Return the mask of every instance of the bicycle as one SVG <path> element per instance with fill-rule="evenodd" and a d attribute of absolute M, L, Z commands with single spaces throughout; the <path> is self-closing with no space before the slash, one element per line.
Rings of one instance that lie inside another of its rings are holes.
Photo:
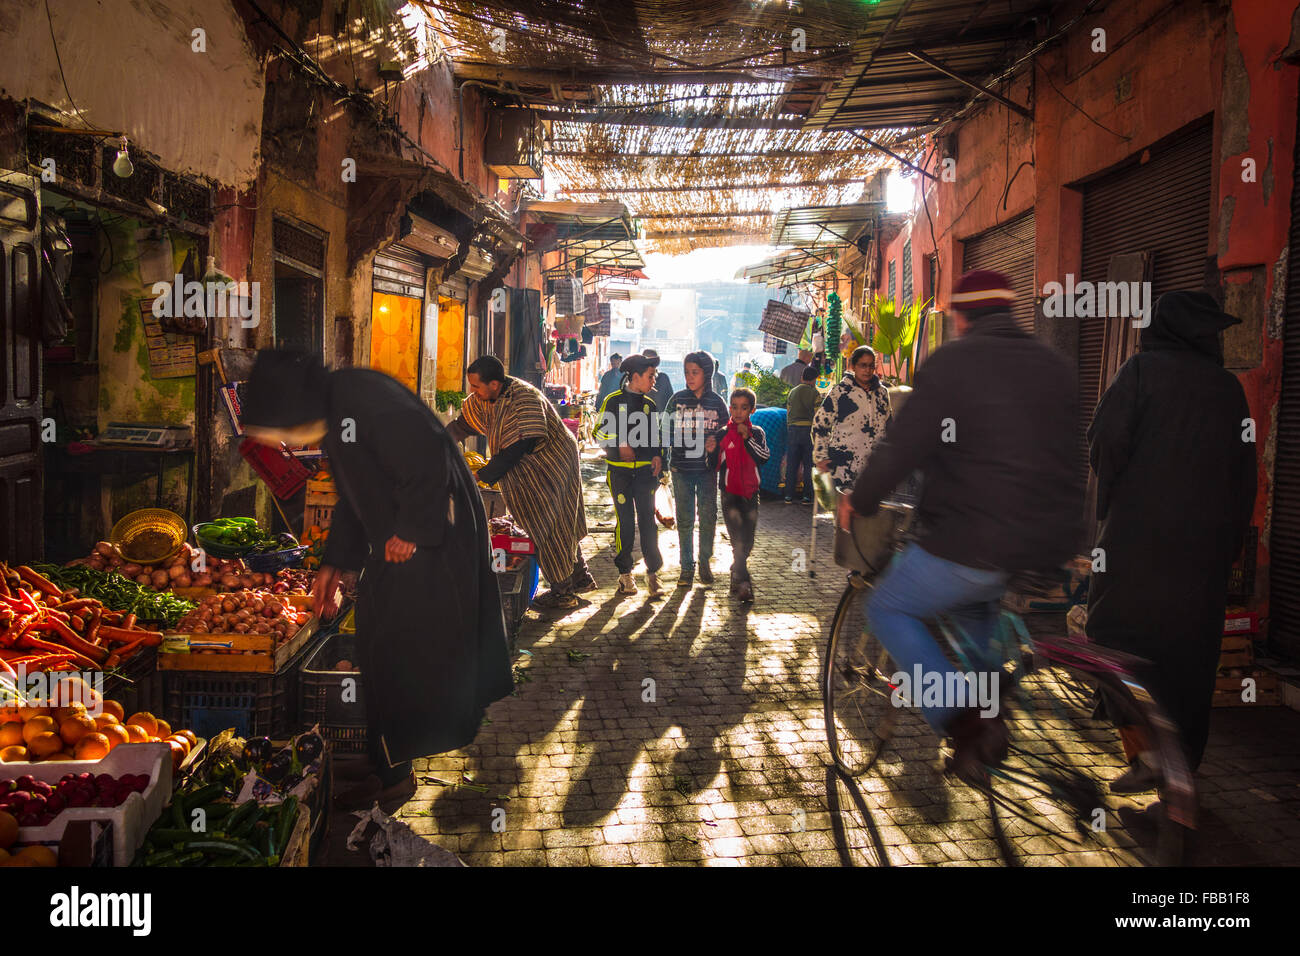
<path fill-rule="evenodd" d="M 1053 712 L 1075 711 L 1070 725 L 1075 727 L 1091 693 L 1103 695 L 1108 711 L 1141 728 L 1157 760 L 1163 813 L 1157 817 L 1155 840 L 1137 841 L 1147 857 L 1158 865 L 1177 865 L 1182 861 L 1186 830 L 1195 828 L 1195 793 L 1177 731 L 1137 675 L 1145 661 L 1127 654 L 1068 637 L 1032 637 L 1020 616 L 1003 609 L 997 642 L 1002 664 L 998 681 L 1012 742 L 1007 762 L 987 770 L 987 785 L 978 785 L 994 804 L 1018 814 L 1017 800 L 1044 799 L 1076 803 L 1075 828 L 1081 833 L 1096 832 L 1096 810 L 1101 804 L 1099 783 L 1093 775 L 1029 749 L 1017 747 L 1017 729 L 1027 738 L 1037 710 L 1045 703 Z M 822 670 L 825 726 L 832 759 L 839 772 L 849 778 L 859 777 L 874 767 L 893 740 L 933 733 L 916 708 L 909 706 L 889 654 L 871 632 L 863 616 L 864 599 L 876 577 L 909 540 L 913 509 L 907 501 L 889 500 L 872 517 L 855 516 L 851 533 L 836 529 L 835 562 L 848 570 L 847 584 L 833 618 Z M 943 616 L 936 623 L 944 639 L 941 644 L 954 667 L 969 674 L 975 672 L 973 649 Z M 1003 784 L 1014 796 L 999 793 L 994 786 Z"/>

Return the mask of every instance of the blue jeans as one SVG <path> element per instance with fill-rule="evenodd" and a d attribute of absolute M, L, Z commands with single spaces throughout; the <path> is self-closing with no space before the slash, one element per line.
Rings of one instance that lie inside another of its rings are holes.
<path fill-rule="evenodd" d="M 694 534 L 696 511 L 699 515 L 699 561 L 707 565 L 712 559 L 717 517 L 717 474 L 714 470 L 687 474 L 673 470 L 671 474 L 675 502 L 676 520 L 679 537 L 680 565 L 683 572 L 695 570 Z"/>
<path fill-rule="evenodd" d="M 950 687 L 949 674 L 958 673 L 948 660 L 925 622 L 945 613 L 976 669 L 996 670 L 1001 660 L 992 644 L 1000 618 L 998 603 L 1009 578 L 1008 572 L 972 568 L 939 558 L 911 543 L 892 561 L 864 597 L 864 613 L 873 633 L 893 659 L 897 670 L 912 676 L 918 663 L 927 682 L 931 675 L 942 675 L 943 687 Z M 918 706 L 923 718 L 942 737 L 957 708 L 944 706 Z"/>

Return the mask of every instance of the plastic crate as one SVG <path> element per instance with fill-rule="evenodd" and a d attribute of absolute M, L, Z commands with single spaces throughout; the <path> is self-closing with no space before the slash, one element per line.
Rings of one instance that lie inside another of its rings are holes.
<path fill-rule="evenodd" d="M 311 645 L 306 645 L 276 673 L 189 671 L 172 670 L 164 672 L 165 702 L 164 715 L 172 726 L 191 729 L 197 736 L 211 738 L 230 727 L 241 737 L 288 737 L 294 729 L 297 712 L 297 671 Z"/>
<path fill-rule="evenodd" d="M 356 634 L 333 633 L 325 637 L 311 652 L 302 667 L 300 683 L 300 727 L 319 726 L 321 734 L 337 753 L 365 753 L 367 749 L 364 685 L 359 670 L 337 671 L 333 666 L 340 660 L 356 661 Z M 344 681 L 349 679 L 355 682 L 350 688 L 350 700 L 344 701 Z"/>
<path fill-rule="evenodd" d="M 239 447 L 239 452 L 253 470 L 268 486 L 277 498 L 284 499 L 290 497 L 305 486 L 312 472 L 293 456 L 280 449 L 273 449 L 244 438 Z"/>
<path fill-rule="evenodd" d="M 105 675 L 103 693 L 106 698 L 120 702 L 128 716 L 138 712 L 159 713 L 164 709 L 164 697 L 161 672 L 157 668 L 157 648 L 145 648 L 126 662 L 117 672 Z"/>

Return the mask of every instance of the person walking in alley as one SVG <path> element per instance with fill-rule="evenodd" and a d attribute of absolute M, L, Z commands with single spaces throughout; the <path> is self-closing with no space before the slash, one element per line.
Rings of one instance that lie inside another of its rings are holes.
<path fill-rule="evenodd" d="M 888 390 L 876 374 L 876 353 L 865 344 L 852 353 L 848 370 L 840 382 L 828 391 L 814 415 L 811 430 L 813 460 L 820 471 L 831 475 L 836 489 L 846 491 L 852 488 L 877 442 L 882 438 L 892 416 Z"/>
<path fill-rule="evenodd" d="M 666 410 L 671 419 L 673 440 L 670 460 L 680 552 L 679 587 L 691 587 L 696 566 L 694 545 L 696 514 L 699 518 L 699 544 L 698 555 L 701 580 L 708 585 L 714 581 L 711 565 L 715 535 L 718 493 L 717 476 L 717 435 L 725 427 L 729 414 L 727 405 L 711 386 L 715 367 L 713 358 L 706 350 L 689 353 L 684 360 L 685 389 L 674 394 Z"/>
<path fill-rule="evenodd" d="M 795 361 L 782 369 L 779 376 L 782 381 L 792 387 L 797 387 L 803 380 L 803 373 L 811 367 L 813 352 L 805 349 L 799 351 L 798 356 Z"/>
<path fill-rule="evenodd" d="M 793 497 L 801 472 L 804 486 L 801 502 L 809 505 L 813 499 L 813 455 L 811 429 L 814 413 L 819 397 L 815 384 L 818 373 L 812 365 L 804 365 L 801 382 L 790 391 L 787 397 L 787 446 L 784 502 L 793 503 Z"/>
<path fill-rule="evenodd" d="M 607 477 L 615 512 L 615 565 L 620 574 L 618 592 L 622 595 L 636 594 L 632 552 L 638 525 L 641 533 L 641 549 L 646 563 L 648 595 L 653 599 L 664 594 L 658 575 L 664 562 L 659 548 L 654 497 L 666 453 L 660 441 L 661 429 L 655 401 L 648 395 L 656 380 L 657 360 L 635 355 L 624 360 L 620 371 L 628 377 L 623 387 L 614 391 L 606 400 L 598 413 L 596 439 L 606 450 Z"/>
<path fill-rule="evenodd" d="M 1251 413 L 1239 379 L 1224 369 L 1219 333 L 1240 320 L 1223 312 L 1207 292 L 1175 291 L 1160 296 L 1151 323 L 1140 332 L 1140 352 L 1126 361 L 1100 400 L 1089 433 L 1091 465 L 1097 477 L 1097 518 L 1103 522 L 1097 544 L 1106 566 L 1091 576 L 1086 632 L 1092 641 L 1149 659 L 1151 693 L 1180 731 L 1189 769 L 1196 770 L 1204 753 L 1223 630 L 1229 571 L 1241 550 L 1256 498 L 1256 445 L 1243 433 Z M 1126 725 L 1124 714 L 1110 713 L 1118 723 L 1130 770 L 1109 785 L 1113 793 L 1137 793 L 1161 785 L 1145 756 L 1148 745 L 1136 727 Z"/>
<path fill-rule="evenodd" d="M 313 610 L 327 621 L 337 612 L 339 581 L 344 574 L 361 572 L 356 605 L 357 642 L 372 776 L 337 801 L 352 808 L 406 798 L 415 792 L 410 760 L 461 748 L 475 741 L 487 706 L 514 690 L 499 592 L 491 566 L 488 524 L 476 483 L 455 443 L 429 407 L 400 382 L 374 369 L 350 368 L 327 372 L 313 355 L 282 350 L 259 351 L 244 394 L 241 421 L 250 439 L 278 449 L 282 443 L 321 443 L 340 490 L 329 537 L 312 594 Z"/>
<path fill-rule="evenodd" d="M 619 387 L 622 377 L 620 366 L 622 362 L 622 356 L 617 353 L 610 355 L 610 366 L 601 377 L 595 403 L 595 408 L 598 412 L 608 396 Z"/>
<path fill-rule="evenodd" d="M 655 402 L 656 410 L 661 412 L 665 410 L 674 393 L 673 387 L 669 376 L 659 368 L 661 362 L 660 357 L 654 349 L 648 348 L 643 350 L 642 355 L 652 363 L 658 371 L 652 386 L 647 392 L 650 398 Z"/>
<path fill-rule="evenodd" d="M 718 465 L 724 518 L 733 549 L 733 563 L 731 571 L 731 593 L 743 602 L 751 602 L 755 599 L 747 562 L 755 541 L 759 502 L 759 467 L 770 458 L 764 430 L 749 420 L 756 406 L 756 394 L 750 389 L 742 388 L 733 391 L 730 398 L 730 420 L 718 439 L 719 450 Z"/>
<path fill-rule="evenodd" d="M 578 606 L 577 594 L 596 589 L 579 542 L 587 535 L 577 443 L 550 401 L 529 383 L 505 375 L 504 366 L 495 355 L 483 355 L 469 365 L 466 375 L 470 390 L 459 415 L 447 428 L 458 442 L 474 434 L 486 435 L 491 459 L 478 473 L 478 480 L 491 484 L 499 481 L 507 509 L 533 540 L 541 570 L 552 588 L 532 601 L 535 607 L 545 610 L 572 610 Z"/>
<path fill-rule="evenodd" d="M 1013 573 L 1056 571 L 1077 548 L 1082 514 L 1082 488 L 1077 466 L 1077 402 L 1073 368 L 1061 354 L 1018 329 L 1010 311 L 1014 296 L 1009 278 L 997 272 L 973 271 L 961 277 L 950 299 L 961 338 L 936 350 L 916 371 L 912 393 L 839 508 L 839 526 L 848 530 L 853 512 L 868 516 L 917 469 L 925 473 L 914 525 L 920 532 L 876 579 L 863 596 L 866 620 L 900 672 L 933 674 L 942 688 L 961 680 L 926 625 L 937 615 L 946 613 L 963 635 L 976 667 L 996 681 L 1000 660 L 991 648 L 999 619 L 999 599 Z M 936 734 L 953 740 L 952 770 L 964 780 L 986 780 L 986 765 L 997 765 L 1005 756 L 1008 736 L 1000 714 L 981 719 L 979 707 L 944 706 L 934 701 L 918 708 Z"/>

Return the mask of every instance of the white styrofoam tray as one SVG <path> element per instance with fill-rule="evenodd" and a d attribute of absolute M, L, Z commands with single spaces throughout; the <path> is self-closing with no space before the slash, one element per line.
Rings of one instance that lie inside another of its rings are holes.
<path fill-rule="evenodd" d="M 126 774 L 149 774 L 150 782 L 144 793 L 132 793 L 121 805 L 111 808 L 82 807 L 65 809 L 46 827 L 21 827 L 15 845 L 60 844 L 67 823 L 77 820 L 91 820 L 113 824 L 113 866 L 128 866 L 152 824 L 160 816 L 172 793 L 172 751 L 165 743 L 126 743 L 113 748 L 102 760 L 51 761 L 0 764 L 0 780 L 9 781 L 27 775 L 55 786 L 64 775 L 89 772 L 95 775 L 106 774 L 119 778 Z"/>

